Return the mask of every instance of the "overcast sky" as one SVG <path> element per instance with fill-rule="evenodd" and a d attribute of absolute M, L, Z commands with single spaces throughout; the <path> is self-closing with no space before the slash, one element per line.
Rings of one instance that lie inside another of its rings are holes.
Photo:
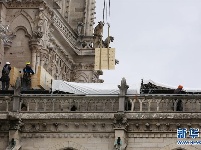
<path fill-rule="evenodd" d="M 108 19 L 111 26 L 110 33 L 115 39 L 111 47 L 116 48 L 116 57 L 120 62 L 120 64 L 116 66 L 115 70 L 104 71 L 104 75 L 99 78 L 105 79 L 105 83 L 114 83 L 119 84 L 123 76 L 127 79 L 128 84 L 131 84 L 139 82 L 143 79 L 150 79 L 157 82 L 175 86 L 182 84 L 184 87 L 197 88 L 201 89 L 201 0 L 111 0 L 111 14 L 110 19 Z M 102 19 L 103 0 L 96 0 L 96 22 L 101 21 Z M 107 29 L 105 26 L 104 35 L 104 40 L 107 34 Z"/>

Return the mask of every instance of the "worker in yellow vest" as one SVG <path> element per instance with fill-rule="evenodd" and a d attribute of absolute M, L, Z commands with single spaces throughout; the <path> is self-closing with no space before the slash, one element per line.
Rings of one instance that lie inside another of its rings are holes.
<path fill-rule="evenodd" d="M 27 61 L 26 66 L 23 70 L 23 90 L 29 90 L 31 86 L 31 73 L 33 76 L 34 73 L 30 65 L 30 62 L 28 62 Z"/>

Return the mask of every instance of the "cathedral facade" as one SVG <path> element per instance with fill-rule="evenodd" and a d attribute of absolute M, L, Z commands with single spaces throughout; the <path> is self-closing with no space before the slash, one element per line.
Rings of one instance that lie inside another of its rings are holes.
<path fill-rule="evenodd" d="M 10 62 L 12 66 L 22 70 L 25 66 L 27 62 L 31 62 L 32 69 L 37 73 L 39 66 L 43 67 L 54 79 L 60 79 L 73 82 L 104 82 L 99 79 L 99 75 L 103 73 L 99 71 L 94 71 L 94 59 L 93 36 L 93 29 L 95 17 L 95 0 L 56 0 L 58 1 L 50 0 L 5 0 L 1 2 L 1 12 L 0 17 L 2 26 L 7 26 L 10 37 L 8 40 L 4 40 L 1 49 L 0 53 L 1 69 L 5 62 Z"/>
<path fill-rule="evenodd" d="M 201 127 L 201 99 L 200 95 L 174 96 L 166 94 L 154 95 L 130 95 L 126 92 L 129 88 L 124 77 L 118 86 L 119 94 L 113 95 L 88 95 L 52 94 L 39 95 L 37 94 L 20 94 L 20 83 L 14 86 L 14 94 L 0 94 L 0 150 L 197 150 L 201 149 L 199 142 L 199 138 L 192 138 L 192 134 L 186 135 L 185 139 L 178 138 L 177 129 L 196 129 Z M 99 79 L 99 75 L 102 75 L 102 70 L 94 71 L 94 36 L 93 30 L 95 15 L 95 9 L 96 5 L 95 0 L 2 0 L 0 2 L 1 36 L 2 38 L 6 29 L 8 38 L 1 40 L 0 55 L 0 70 L 8 60 L 12 66 L 20 70 L 24 67 L 26 62 L 31 62 L 32 69 L 37 73 L 39 65 L 54 79 L 76 82 L 100 83 L 104 81 Z M 183 110 L 179 112 L 171 106 L 177 103 L 178 99 L 182 100 Z M 191 142 L 191 143 L 182 144 L 177 142 L 184 140 Z M 100 41 L 95 39 L 98 46 Z"/>

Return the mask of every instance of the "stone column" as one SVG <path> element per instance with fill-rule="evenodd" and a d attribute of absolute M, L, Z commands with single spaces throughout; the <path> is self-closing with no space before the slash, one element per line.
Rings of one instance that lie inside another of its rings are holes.
<path fill-rule="evenodd" d="M 2 71 L 4 64 L 4 44 L 2 40 L 0 38 L 0 78 L 2 75 Z M 2 82 L 0 82 L 0 90 L 2 87 Z"/>
<path fill-rule="evenodd" d="M 41 62 L 40 53 L 40 49 L 38 49 L 36 55 L 36 64 L 35 68 L 36 66 L 35 73 L 39 72 L 38 71 L 38 66 L 40 66 L 40 60 Z"/>
<path fill-rule="evenodd" d="M 119 112 L 124 112 L 125 108 L 125 100 L 127 92 L 127 90 L 129 87 L 126 82 L 126 79 L 124 78 L 122 78 L 121 83 L 121 85 L 118 85 L 119 90 L 120 88 L 119 101 Z"/>
<path fill-rule="evenodd" d="M 118 150 L 125 150 L 127 146 L 127 128 L 129 124 L 128 124 L 126 115 L 123 113 L 118 113 L 114 115 L 114 127 L 115 135 L 114 148 L 116 148 Z M 118 141 L 119 138 L 119 143 Z"/>
<path fill-rule="evenodd" d="M 23 125 L 23 123 L 18 112 L 17 113 L 15 112 L 9 112 L 8 116 L 9 124 L 9 141 L 8 145 L 6 149 L 8 149 L 19 150 L 21 147 L 21 136 L 20 134 L 21 128 Z"/>
<path fill-rule="evenodd" d="M 41 52 L 40 55 L 40 66 L 44 67 L 42 66 L 44 66 L 44 62 L 45 56 L 43 52 Z"/>
<path fill-rule="evenodd" d="M 36 66 L 35 68 L 36 64 L 36 50 L 37 52 L 36 47 L 33 47 L 32 50 L 32 55 L 31 66 L 34 71 L 36 70 Z"/>
<path fill-rule="evenodd" d="M 32 54 L 31 66 L 34 72 L 36 73 L 37 69 L 37 65 L 40 65 L 40 52 L 41 46 L 39 41 L 32 39 L 29 44 Z M 38 57 L 39 55 L 39 59 Z"/>
<path fill-rule="evenodd" d="M 21 85 L 21 81 L 20 77 L 18 77 L 15 84 L 14 89 L 13 104 L 13 112 L 19 112 L 21 110 L 20 107 L 20 99 Z"/>

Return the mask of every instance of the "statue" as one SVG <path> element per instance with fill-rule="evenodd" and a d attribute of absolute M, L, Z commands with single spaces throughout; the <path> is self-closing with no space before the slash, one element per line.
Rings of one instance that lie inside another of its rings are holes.
<path fill-rule="evenodd" d="M 20 77 L 17 77 L 16 82 L 14 86 L 14 95 L 20 95 L 21 89 L 21 82 Z"/>
<path fill-rule="evenodd" d="M 99 24 L 95 27 L 94 32 L 94 36 L 102 37 L 103 29 L 104 23 L 101 21 L 97 23 Z"/>
<path fill-rule="evenodd" d="M 98 21 L 98 25 L 95 27 L 94 32 L 94 48 L 96 48 L 103 47 L 99 44 L 103 41 L 102 40 L 103 28 L 104 24 L 101 20 L 99 23 Z"/>
<path fill-rule="evenodd" d="M 79 22 L 77 26 L 77 32 L 79 36 L 82 35 L 84 24 L 85 23 Z"/>
<path fill-rule="evenodd" d="M 109 48 L 110 42 L 113 42 L 114 41 L 114 37 L 110 36 L 106 38 L 103 42 L 103 44 L 105 48 Z"/>
<path fill-rule="evenodd" d="M 44 23 L 44 19 L 43 8 L 39 8 L 39 12 L 37 16 L 36 17 L 37 22 L 36 29 L 34 32 L 34 36 L 37 38 L 42 38 L 44 33 L 43 28 Z"/>

